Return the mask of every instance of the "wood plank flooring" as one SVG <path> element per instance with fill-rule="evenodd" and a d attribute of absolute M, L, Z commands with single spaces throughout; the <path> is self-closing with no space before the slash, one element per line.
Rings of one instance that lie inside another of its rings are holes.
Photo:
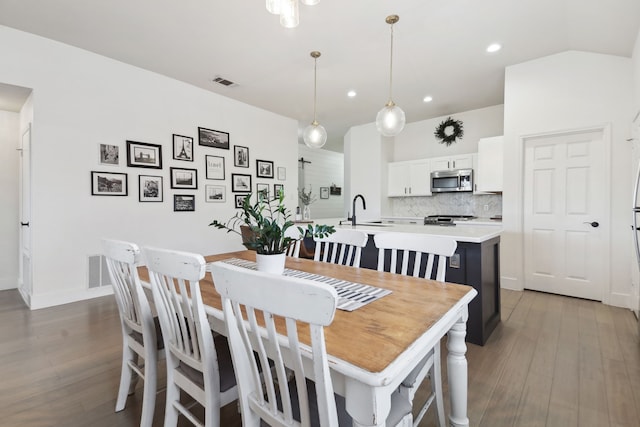
<path fill-rule="evenodd" d="M 635 426 L 640 425 L 640 341 L 637 331 L 637 321 L 630 311 L 583 300 L 527 291 L 519 292 L 502 290 L 502 321 L 484 347 L 468 344 L 469 388 L 469 417 L 471 426 L 499 427 L 504 426 Z M 28 311 L 16 290 L 0 291 L 0 425 L 28 427 L 138 426 L 142 395 L 141 382 L 135 394 L 129 397 L 126 410 L 114 413 L 121 361 L 121 332 L 114 297 L 104 297 L 47 309 Z M 241 426 L 236 404 L 223 408 L 223 427 Z M 153 425 L 163 426 L 164 393 L 159 393 Z M 436 426 L 431 409 L 420 426 Z M 442 364 L 446 392 L 446 358 Z M 443 344 L 443 358 L 447 354 Z M 182 419 L 180 425 L 189 425 Z"/>

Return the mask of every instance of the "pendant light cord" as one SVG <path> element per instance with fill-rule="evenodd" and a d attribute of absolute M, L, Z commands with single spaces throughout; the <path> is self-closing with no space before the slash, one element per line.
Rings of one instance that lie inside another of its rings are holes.
<path fill-rule="evenodd" d="M 314 58 L 314 118 L 313 123 L 317 123 L 316 117 L 316 113 L 317 93 L 317 58 Z"/>
<path fill-rule="evenodd" d="M 389 103 L 393 103 L 392 98 L 392 85 L 393 65 L 393 24 L 391 24 L 391 36 L 390 57 L 390 71 L 389 98 Z"/>

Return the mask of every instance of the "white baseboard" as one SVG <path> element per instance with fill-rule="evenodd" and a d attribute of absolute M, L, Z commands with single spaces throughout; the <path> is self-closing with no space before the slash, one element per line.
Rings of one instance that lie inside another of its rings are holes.
<path fill-rule="evenodd" d="M 94 298 L 113 294 L 112 286 L 102 286 L 104 287 L 94 288 L 78 291 L 72 291 L 59 293 L 38 295 L 32 295 L 30 307 L 32 310 L 60 305 Z"/>
<path fill-rule="evenodd" d="M 515 278 L 509 277 L 501 276 L 500 281 L 501 279 L 500 286 L 501 288 L 518 291 L 523 291 L 524 289 L 522 283 L 522 282 Z"/>

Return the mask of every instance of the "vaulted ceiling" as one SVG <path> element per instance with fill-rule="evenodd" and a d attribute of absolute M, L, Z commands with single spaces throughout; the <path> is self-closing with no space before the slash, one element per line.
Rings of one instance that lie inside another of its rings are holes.
<path fill-rule="evenodd" d="M 280 27 L 278 17 L 267 13 L 264 0 L 121 0 L 99 1 L 75 0 L 0 0 L 0 24 L 53 39 L 171 77 L 243 102 L 298 120 L 300 131 L 313 119 L 313 59 L 308 55 L 313 49 L 323 53 L 318 62 L 318 121 L 326 127 L 329 137 L 327 148 L 341 152 L 343 137 L 349 127 L 374 121 L 377 112 L 388 100 L 390 30 L 384 19 L 391 14 L 399 14 L 400 20 L 394 27 L 393 100 L 406 111 L 407 123 L 503 103 L 504 70 L 506 66 L 568 50 L 577 50 L 630 57 L 640 26 L 640 0 L 322 0 L 315 6 L 300 5 L 300 25 L 293 30 Z M 237 83 L 232 88 L 211 82 L 217 75 Z M 494 41 L 503 45 L 502 50 L 491 55 L 484 50 Z M 354 98 L 346 97 L 349 89 L 358 92 Z M 0 85 L 0 100 L 7 89 L 6 85 Z M 434 98 L 429 104 L 422 101 L 427 94 Z"/>

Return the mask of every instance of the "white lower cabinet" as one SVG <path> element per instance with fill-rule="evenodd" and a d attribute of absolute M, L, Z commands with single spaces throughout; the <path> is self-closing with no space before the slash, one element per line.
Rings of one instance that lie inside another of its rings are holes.
<path fill-rule="evenodd" d="M 429 160 L 425 159 L 420 160 L 396 162 L 392 162 L 388 164 L 388 197 L 419 196 L 431 196 L 430 179 L 430 173 Z"/>

